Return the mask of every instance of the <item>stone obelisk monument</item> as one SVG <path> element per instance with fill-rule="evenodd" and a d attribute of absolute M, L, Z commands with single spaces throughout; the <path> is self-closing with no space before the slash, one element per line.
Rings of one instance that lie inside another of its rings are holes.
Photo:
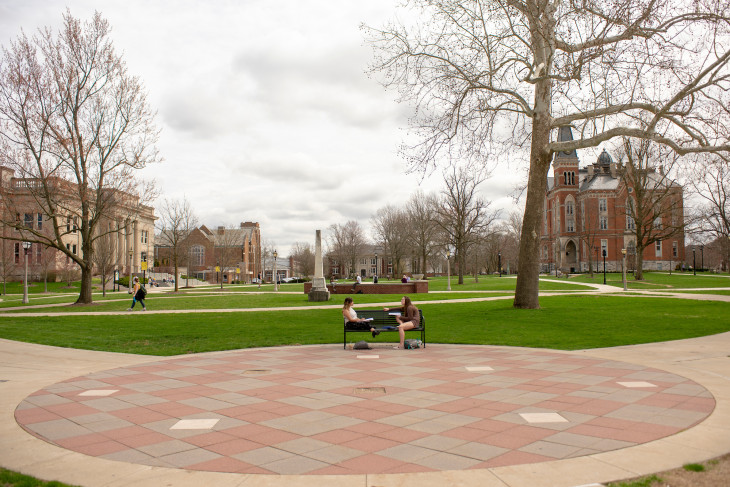
<path fill-rule="evenodd" d="M 321 230 L 316 230 L 315 253 L 315 264 L 314 275 L 312 283 L 312 287 L 309 293 L 309 302 L 315 302 L 328 301 L 330 297 L 330 294 L 326 286 L 326 282 L 323 271 L 322 247 L 321 242 Z"/>

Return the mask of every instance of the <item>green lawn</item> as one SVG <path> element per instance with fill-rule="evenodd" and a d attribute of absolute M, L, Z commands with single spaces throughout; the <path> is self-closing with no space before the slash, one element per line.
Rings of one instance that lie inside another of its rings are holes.
<path fill-rule="evenodd" d="M 726 274 L 699 274 L 695 276 L 691 273 L 685 272 L 674 272 L 670 275 L 668 272 L 644 272 L 644 280 L 640 281 L 636 281 L 631 273 L 627 274 L 627 281 L 628 289 L 671 290 L 678 289 L 707 288 L 730 287 L 730 277 Z M 603 273 L 595 273 L 592 279 L 586 273 L 569 278 L 568 282 L 575 283 L 581 282 L 603 284 Z M 622 275 L 619 273 L 606 273 L 606 284 L 622 288 L 623 286 Z"/>
<path fill-rule="evenodd" d="M 701 336 L 730 331 L 730 307 L 727 303 L 643 297 L 579 296 L 542 297 L 540 310 L 514 310 L 510 300 L 470 303 L 425 304 L 420 306 L 427 321 L 429 342 L 502 345 L 551 348 L 569 350 L 651 342 Z M 42 318 L 4 317 L 0 318 L 0 338 L 67 347 L 165 356 L 185 353 L 280 345 L 337 343 L 342 341 L 342 323 L 339 309 L 313 310 L 154 315 L 141 312 L 103 317 L 75 315 Z M 393 341 L 396 335 L 389 332 L 373 339 L 368 335 L 351 334 L 349 340 L 364 338 L 374 341 Z"/>

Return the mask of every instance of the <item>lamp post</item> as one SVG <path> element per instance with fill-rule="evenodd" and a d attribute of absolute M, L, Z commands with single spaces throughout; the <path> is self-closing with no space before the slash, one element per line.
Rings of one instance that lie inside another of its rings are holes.
<path fill-rule="evenodd" d="M 603 271 L 604 277 L 603 282 L 605 286 L 606 283 L 606 258 L 607 250 L 605 249 L 602 250 L 603 260 Z"/>
<path fill-rule="evenodd" d="M 276 250 L 275 249 L 273 253 L 274 261 L 273 271 L 274 285 L 274 291 L 278 293 L 278 286 L 277 265 L 277 260 L 278 254 Z"/>
<path fill-rule="evenodd" d="M 693 275 L 696 276 L 696 251 L 695 247 L 692 248 L 693 254 Z"/>
<path fill-rule="evenodd" d="M 626 256 L 627 252 L 626 248 L 622 248 L 621 250 L 622 256 L 622 268 L 623 290 L 627 291 L 626 267 Z"/>
<path fill-rule="evenodd" d="M 450 262 L 451 252 L 450 248 L 447 248 L 446 259 L 447 257 L 447 291 L 451 291 L 450 276 Z"/>
<path fill-rule="evenodd" d="M 129 276 L 128 288 L 131 293 L 132 279 L 132 263 L 133 251 L 129 249 L 128 253 L 129 259 L 129 266 L 128 270 Z"/>
<path fill-rule="evenodd" d="M 704 245 L 701 245 L 700 250 L 701 248 L 701 269 L 704 273 Z"/>
<path fill-rule="evenodd" d="M 373 254 L 375 254 L 375 274 L 373 278 L 373 282 L 376 283 L 378 282 L 378 277 L 377 277 L 379 272 L 378 263 L 378 255 L 377 251 Z"/>
<path fill-rule="evenodd" d="M 22 245 L 24 249 L 24 263 L 25 267 L 24 274 L 24 290 L 22 302 L 24 304 L 29 304 L 28 291 L 28 249 L 32 246 L 31 242 L 23 241 Z"/>
<path fill-rule="evenodd" d="M 501 279 L 501 271 L 502 267 L 501 262 L 501 252 L 502 251 L 498 252 L 498 265 L 499 273 L 498 275 Z"/>

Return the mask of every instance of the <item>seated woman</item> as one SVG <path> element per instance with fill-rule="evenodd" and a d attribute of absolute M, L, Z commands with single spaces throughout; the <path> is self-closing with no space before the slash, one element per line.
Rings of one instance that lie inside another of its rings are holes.
<path fill-rule="evenodd" d="M 342 310 L 342 314 L 347 326 L 350 325 L 354 325 L 354 328 L 358 328 L 358 323 L 366 323 L 369 321 L 366 319 L 357 318 L 357 314 L 353 307 L 354 303 L 352 297 L 348 297 L 344 299 L 344 304 Z M 381 332 L 371 327 L 370 328 L 373 337 L 377 336 Z"/>
<path fill-rule="evenodd" d="M 409 297 L 404 296 L 401 301 L 401 308 L 395 308 L 400 310 L 401 314 L 402 315 L 396 316 L 396 320 L 399 324 L 398 329 L 400 340 L 399 346 L 393 347 L 397 349 L 404 349 L 405 331 L 411 329 L 418 327 L 420 322 L 420 315 L 419 311 L 415 305 L 413 305 Z M 384 308 L 384 311 L 389 311 L 393 308 Z"/>

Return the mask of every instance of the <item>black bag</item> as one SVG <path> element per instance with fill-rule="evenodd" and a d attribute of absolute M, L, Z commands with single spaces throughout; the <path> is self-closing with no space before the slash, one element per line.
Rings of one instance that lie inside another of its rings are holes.
<path fill-rule="evenodd" d="M 370 348 L 369 344 L 365 341 L 358 341 L 353 345 L 353 349 L 357 350 L 370 349 Z"/>
<path fill-rule="evenodd" d="M 144 286 L 140 285 L 140 289 L 138 290 L 137 295 L 138 299 L 145 299 L 147 292 Z"/>

